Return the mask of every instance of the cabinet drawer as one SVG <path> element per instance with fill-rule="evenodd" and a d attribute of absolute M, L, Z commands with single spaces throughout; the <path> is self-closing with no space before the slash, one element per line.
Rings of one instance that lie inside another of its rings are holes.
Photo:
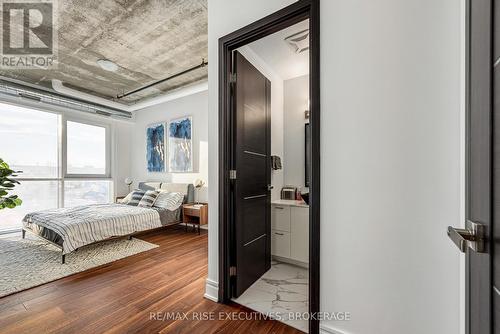
<path fill-rule="evenodd" d="M 275 230 L 290 232 L 290 206 L 274 205 L 272 207 L 272 229 Z"/>
<path fill-rule="evenodd" d="M 271 233 L 271 248 L 272 255 L 274 255 L 282 257 L 290 257 L 290 233 L 288 232 L 272 230 Z"/>
<path fill-rule="evenodd" d="M 185 215 L 199 217 L 200 215 L 200 209 L 186 208 L 184 208 L 184 213 Z"/>

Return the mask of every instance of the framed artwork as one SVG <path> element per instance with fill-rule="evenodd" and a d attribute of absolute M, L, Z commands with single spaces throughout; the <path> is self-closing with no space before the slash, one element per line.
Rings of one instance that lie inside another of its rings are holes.
<path fill-rule="evenodd" d="M 169 162 L 169 172 L 193 172 L 192 142 L 192 117 L 190 116 L 170 121 L 169 126 L 168 148 Z"/>
<path fill-rule="evenodd" d="M 146 132 L 146 144 L 147 166 L 147 172 L 165 172 L 165 124 L 152 124 L 147 127 Z"/>

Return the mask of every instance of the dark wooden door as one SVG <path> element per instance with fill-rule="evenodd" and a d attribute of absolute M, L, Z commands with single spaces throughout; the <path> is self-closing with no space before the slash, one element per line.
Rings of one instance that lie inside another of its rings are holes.
<path fill-rule="evenodd" d="M 468 126 L 467 211 L 467 228 L 472 222 L 480 224 L 485 227 L 484 246 L 484 252 L 478 252 L 468 248 L 466 254 L 467 275 L 466 280 L 466 328 L 469 334 L 481 334 L 492 333 L 492 297 L 494 291 L 491 278 L 491 262 L 494 257 L 493 248 L 489 241 L 493 228 L 493 223 L 500 212 L 499 202 L 495 206 L 492 200 L 499 188 L 494 186 L 500 182 L 495 171 L 499 166 L 497 154 L 492 152 L 500 147 L 496 133 L 499 125 L 492 125 L 492 79 L 493 63 L 491 55 L 492 47 L 491 39 L 492 35 L 492 0 L 471 0 L 469 4 L 468 16 L 469 20 L 468 34 Z"/>
<path fill-rule="evenodd" d="M 238 297 L 270 268 L 270 192 L 268 188 L 270 181 L 270 91 L 271 82 L 236 50 L 233 55 L 233 72 L 236 78 L 233 83 L 233 93 L 235 114 L 234 153 L 234 165 L 236 172 L 236 178 L 234 182 L 234 217 L 235 263 L 234 296 Z"/>
<path fill-rule="evenodd" d="M 500 257 L 495 256 L 500 250 L 498 241 L 500 234 L 495 227 L 500 216 L 500 104 L 500 79 L 496 59 L 500 59 L 499 44 L 500 35 L 496 34 L 499 10 L 493 7 L 494 2 L 490 0 L 467 0 L 467 45 L 466 49 L 467 79 L 467 123 L 466 210 L 466 229 L 448 228 L 448 234 L 462 252 L 466 252 L 466 333 L 471 334 L 481 334 L 500 333 L 500 292 Z"/>
<path fill-rule="evenodd" d="M 493 236 L 492 240 L 493 250 L 491 254 L 492 259 L 483 265 L 485 274 L 490 274 L 488 270 L 490 263 L 494 264 L 491 273 L 493 287 L 489 286 L 489 292 L 491 295 L 491 300 L 492 308 L 491 317 L 493 324 L 494 333 L 500 334 L 500 254 L 500 236 L 500 137 L 500 40 L 500 1 L 490 1 L 483 5 L 487 8 L 489 17 L 493 19 L 493 24 L 489 23 L 493 27 L 492 31 L 493 37 L 489 36 L 484 38 L 491 37 L 484 43 L 492 42 L 489 62 L 487 67 L 493 70 L 493 76 L 491 76 L 493 83 L 493 89 L 489 92 L 494 95 L 489 99 L 493 101 L 493 173 L 493 218 L 491 226 Z M 494 15 L 490 15 L 493 11 Z"/>

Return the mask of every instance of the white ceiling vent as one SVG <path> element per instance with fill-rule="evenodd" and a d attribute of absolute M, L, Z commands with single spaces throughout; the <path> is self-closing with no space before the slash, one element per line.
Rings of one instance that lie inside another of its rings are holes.
<path fill-rule="evenodd" d="M 309 49 L 309 29 L 307 29 L 293 34 L 285 38 L 284 41 L 291 47 L 292 51 L 298 54 L 305 51 Z"/>

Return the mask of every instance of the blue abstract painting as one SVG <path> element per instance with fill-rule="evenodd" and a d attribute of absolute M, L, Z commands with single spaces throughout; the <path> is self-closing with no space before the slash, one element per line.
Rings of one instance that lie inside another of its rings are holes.
<path fill-rule="evenodd" d="M 193 172 L 192 151 L 192 117 L 185 117 L 183 118 L 171 121 L 169 125 L 169 145 L 168 149 L 169 155 L 169 172 Z"/>
<path fill-rule="evenodd" d="M 164 124 L 156 124 L 148 126 L 146 133 L 147 137 L 146 149 L 147 159 L 147 168 L 148 172 L 165 172 L 165 128 Z"/>

